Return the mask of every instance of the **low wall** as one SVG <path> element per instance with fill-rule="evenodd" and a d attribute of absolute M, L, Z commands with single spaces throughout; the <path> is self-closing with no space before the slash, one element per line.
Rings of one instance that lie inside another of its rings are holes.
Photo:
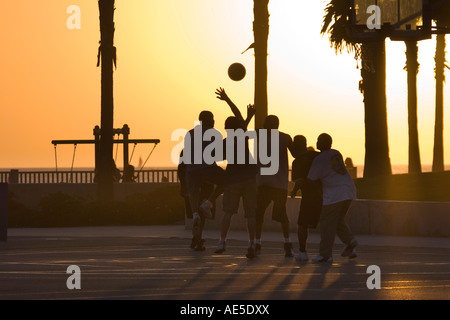
<path fill-rule="evenodd" d="M 450 202 L 421 202 L 399 201 L 365 200 L 359 199 L 353 202 L 347 215 L 347 222 L 352 230 L 355 234 L 376 235 L 409 236 L 450 237 Z M 297 232 L 297 221 L 301 198 L 288 198 L 287 203 L 287 209 L 289 218 L 291 223 L 290 226 L 291 232 Z M 241 204 L 238 214 L 233 217 L 231 224 L 231 230 L 246 230 L 246 223 L 241 202 Z M 214 220 L 207 220 L 205 227 L 207 229 L 218 229 L 222 215 L 222 200 L 220 197 L 217 202 L 217 213 Z M 272 221 L 270 215 L 271 205 L 266 212 L 263 231 L 281 231 L 281 227 L 279 223 Z M 186 219 L 186 228 L 190 230 L 192 222 L 190 219 Z M 316 233 L 319 230 L 311 230 Z"/>
<path fill-rule="evenodd" d="M 81 184 L 71 183 L 61 183 L 49 184 L 9 184 L 9 192 L 13 194 L 15 200 L 29 208 L 38 208 L 40 200 L 47 195 L 59 192 L 65 193 L 74 196 L 82 197 L 84 200 L 89 201 L 95 200 L 97 196 L 97 185 L 93 184 L 79 183 Z M 114 196 L 116 200 L 124 200 L 129 195 L 137 193 L 147 193 L 154 189 L 170 185 L 175 185 L 172 183 L 116 183 L 114 186 Z"/>
<path fill-rule="evenodd" d="M 4 183 L 0 183 L 0 241 L 7 241 L 7 207 L 8 184 Z"/>
<path fill-rule="evenodd" d="M 355 233 L 366 234 L 392 235 L 405 236 L 419 236 L 450 237 L 450 202 L 425 202 L 403 201 L 360 200 L 355 200 L 350 209 L 348 220 L 349 225 L 355 230 Z"/>
<path fill-rule="evenodd" d="M 355 234 L 389 235 L 398 236 L 415 236 L 450 237 L 450 202 L 425 202 L 366 200 L 358 199 L 353 202 L 347 217 L 348 224 Z M 15 200 L 31 208 L 37 208 L 41 198 L 49 194 L 60 192 L 82 197 L 88 201 L 95 199 L 97 191 L 97 184 L 63 184 L 9 184 L 8 189 L 14 196 Z M 121 183 L 114 186 L 116 200 L 122 200 L 128 195 L 136 193 L 146 193 L 156 188 L 175 184 L 169 183 Z M 297 232 L 297 220 L 301 199 L 297 197 L 293 199 L 288 197 L 287 204 L 288 215 L 291 222 L 291 232 Z M 239 213 L 232 219 L 231 230 L 246 230 L 246 222 L 244 218 L 242 204 L 240 205 Z M 219 229 L 219 225 L 222 215 L 222 197 L 217 200 L 217 213 L 214 220 L 208 220 L 205 227 L 209 229 Z M 271 220 L 269 212 L 270 205 L 265 217 L 264 231 L 281 231 L 280 224 Z M 186 218 L 185 223 L 186 228 L 190 229 L 192 221 Z"/>

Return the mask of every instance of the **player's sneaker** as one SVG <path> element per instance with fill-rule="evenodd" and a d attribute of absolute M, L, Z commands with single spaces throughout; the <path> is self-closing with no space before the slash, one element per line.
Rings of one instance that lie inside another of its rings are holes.
<path fill-rule="evenodd" d="M 252 247 L 248 247 L 248 250 L 246 256 L 248 259 L 252 259 L 256 257 L 255 248 L 253 248 L 253 245 Z"/>
<path fill-rule="evenodd" d="M 294 252 L 292 247 L 292 243 L 284 243 L 285 258 L 286 257 L 294 257 Z"/>
<path fill-rule="evenodd" d="M 220 254 L 226 251 L 226 243 L 224 242 L 219 242 L 219 243 L 214 252 L 214 253 L 219 254 Z"/>
<path fill-rule="evenodd" d="M 194 249 L 196 251 L 205 251 L 206 249 L 204 245 L 205 240 L 203 239 L 199 239 L 196 243 Z"/>
<path fill-rule="evenodd" d="M 205 218 L 210 219 L 212 219 L 212 204 L 209 200 L 205 200 L 200 206 L 200 209 L 203 214 L 204 214 Z"/>
<path fill-rule="evenodd" d="M 303 261 L 308 261 L 309 259 L 308 254 L 306 252 L 302 252 L 300 251 L 295 258 L 297 262 L 298 260 L 299 262 Z"/>
<path fill-rule="evenodd" d="M 350 241 L 350 242 L 346 247 L 341 254 L 342 257 L 347 257 L 350 259 L 355 258 L 357 257 L 356 252 L 357 241 L 354 239 Z"/>
<path fill-rule="evenodd" d="M 317 263 L 329 263 L 333 262 L 333 258 L 331 257 L 324 257 L 320 255 L 317 256 L 312 259 L 312 262 Z"/>

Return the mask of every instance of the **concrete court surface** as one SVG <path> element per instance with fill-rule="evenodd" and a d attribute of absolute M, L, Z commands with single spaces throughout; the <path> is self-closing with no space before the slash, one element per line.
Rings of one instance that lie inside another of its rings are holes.
<path fill-rule="evenodd" d="M 213 252 L 217 243 L 218 231 L 209 229 L 204 233 L 206 251 L 196 252 L 189 248 L 191 233 L 184 225 L 171 226 L 62 228 L 52 229 L 8 229 L 8 242 L 0 242 L 0 300 L 128 300 L 191 301 L 201 306 L 201 301 L 257 301 L 288 300 L 450 300 L 450 238 L 438 238 L 370 236 L 358 236 L 358 258 L 349 260 L 340 256 L 343 246 L 338 239 L 335 244 L 333 263 L 316 264 L 311 262 L 297 262 L 294 258 L 284 258 L 280 233 L 263 233 L 262 254 L 250 261 L 246 258 L 247 234 L 240 231 L 230 231 L 226 252 L 219 255 Z M 318 252 L 319 234 L 310 234 L 308 247 L 310 258 L 314 257 Z M 68 267 L 74 265 L 79 266 L 79 273 L 68 273 Z M 68 283 L 79 284 L 80 288 L 68 289 Z M 368 266 L 378 266 L 378 272 L 373 270 Z M 292 234 L 291 238 L 296 244 L 296 235 Z M 378 283 L 380 288 L 373 288 Z"/>

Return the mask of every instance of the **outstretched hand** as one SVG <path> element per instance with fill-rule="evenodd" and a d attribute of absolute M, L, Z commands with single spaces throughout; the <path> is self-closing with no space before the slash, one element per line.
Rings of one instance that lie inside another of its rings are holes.
<path fill-rule="evenodd" d="M 256 108 L 255 105 L 249 104 L 247 107 L 247 118 L 250 119 L 254 116 L 256 112 Z"/>
<path fill-rule="evenodd" d="M 230 99 L 229 98 L 225 91 L 225 89 L 221 88 L 217 89 L 216 90 L 216 94 L 218 99 L 226 101 Z"/>

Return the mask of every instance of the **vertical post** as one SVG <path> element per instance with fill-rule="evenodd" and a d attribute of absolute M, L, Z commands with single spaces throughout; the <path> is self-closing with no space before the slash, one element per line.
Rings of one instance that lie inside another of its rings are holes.
<path fill-rule="evenodd" d="M 112 201 L 114 192 L 113 185 L 113 90 L 113 63 L 115 60 L 114 35 L 114 4 L 115 0 L 99 0 L 100 21 L 101 43 L 100 47 L 101 61 L 101 133 L 99 147 L 100 157 L 98 175 L 98 197 L 103 201 Z"/>
<path fill-rule="evenodd" d="M 0 241 L 7 241 L 7 212 L 8 206 L 7 208 L 8 202 L 8 184 L 4 183 L 0 183 Z"/>
<path fill-rule="evenodd" d="M 432 16 L 432 7 L 429 1 L 423 1 L 422 8 L 422 22 L 423 20 L 422 27 L 422 32 L 423 32 L 425 36 L 429 37 L 431 40 L 432 34 L 431 36 Z"/>
<path fill-rule="evenodd" d="M 126 124 L 125 124 L 122 129 L 123 139 L 123 167 L 124 171 L 125 171 L 128 165 L 129 159 L 129 147 L 128 140 L 130 132 L 129 126 Z"/>
<path fill-rule="evenodd" d="M 94 144 L 95 152 L 95 173 L 97 174 L 100 167 L 100 163 L 99 165 L 100 159 L 100 149 L 99 151 L 100 143 L 100 128 L 97 124 L 97 126 L 95 126 L 93 132 L 95 139 L 95 146 Z"/>
<path fill-rule="evenodd" d="M 350 0 L 351 4 L 351 12 L 350 21 L 351 25 L 354 25 L 356 13 L 355 6 L 355 0 Z"/>
<path fill-rule="evenodd" d="M 419 70 L 418 55 L 418 45 L 417 41 L 405 41 L 406 47 L 406 60 L 408 97 L 408 142 L 409 146 L 408 155 L 408 173 L 419 173 L 422 171 L 421 166 L 419 144 L 417 108 L 417 75 Z"/>
<path fill-rule="evenodd" d="M 398 0 L 397 3 L 397 20 L 398 20 L 397 22 L 401 21 L 401 0 Z"/>
<path fill-rule="evenodd" d="M 264 121 L 268 113 L 267 82 L 267 53 L 269 29 L 269 17 L 268 6 L 269 0 L 254 0 L 254 21 L 253 25 L 254 39 L 255 65 L 255 84 L 254 101 L 256 110 L 255 111 L 255 128 L 259 129 L 263 127 Z"/>
<path fill-rule="evenodd" d="M 18 184 L 19 182 L 19 170 L 17 169 L 12 169 L 10 170 L 9 179 L 9 183 L 12 184 Z"/>
<path fill-rule="evenodd" d="M 435 66 L 435 82 L 436 86 L 435 93 L 435 116 L 434 139 L 433 154 L 432 171 L 435 172 L 444 171 L 445 168 L 444 163 L 444 138 L 443 134 L 444 128 L 444 93 L 445 71 L 445 46 L 446 48 L 445 34 L 438 34 L 436 37 Z"/>

